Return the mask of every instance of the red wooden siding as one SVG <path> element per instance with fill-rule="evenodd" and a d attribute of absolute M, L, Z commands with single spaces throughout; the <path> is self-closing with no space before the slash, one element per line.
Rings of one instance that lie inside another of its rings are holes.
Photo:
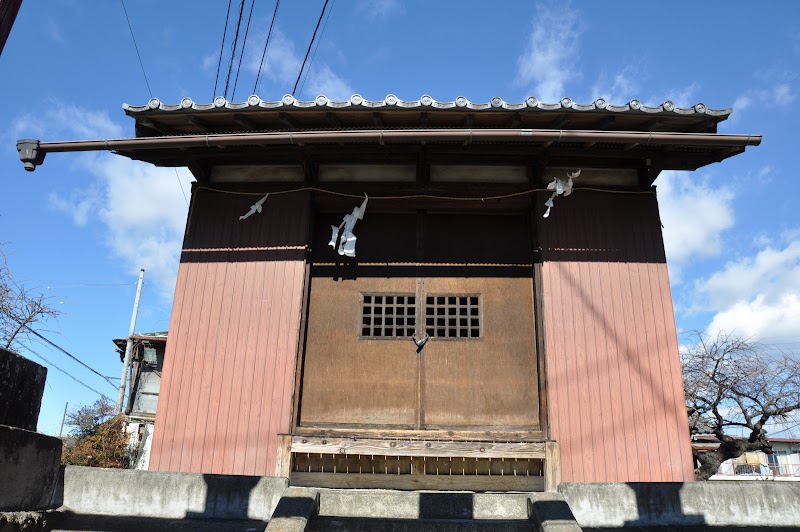
<path fill-rule="evenodd" d="M 557 198 L 549 219 L 542 219 L 543 208 L 538 210 L 539 235 L 543 261 L 542 274 L 551 435 L 560 444 L 563 482 L 690 481 L 693 473 L 672 302 L 656 199 L 651 195 L 625 195 L 579 191 L 567 198 Z M 536 201 L 541 207 L 547 196 L 539 195 Z"/>
<path fill-rule="evenodd" d="M 275 475 L 277 434 L 289 432 L 303 285 L 310 198 L 302 194 L 273 195 L 265 202 L 263 211 L 242 221 L 238 220 L 259 197 L 219 193 L 200 189 L 194 195 L 179 269 L 169 333 L 150 464 L 152 470 L 255 475 Z"/>

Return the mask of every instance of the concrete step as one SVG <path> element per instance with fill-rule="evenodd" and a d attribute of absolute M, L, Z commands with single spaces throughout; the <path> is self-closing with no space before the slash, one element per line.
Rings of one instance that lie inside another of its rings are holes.
<path fill-rule="evenodd" d="M 306 527 L 305 532 L 485 532 L 489 531 L 498 532 L 531 532 L 536 530 L 535 526 L 529 521 L 505 520 L 429 519 L 386 519 L 364 518 L 348 518 L 325 516 L 319 516 L 311 520 Z"/>
<path fill-rule="evenodd" d="M 528 507 L 529 493 L 493 493 L 404 491 L 382 490 L 356 490 L 318 489 L 319 497 L 319 516 L 324 517 L 410 520 L 421 519 L 445 519 L 511 521 L 527 521 L 529 516 Z"/>

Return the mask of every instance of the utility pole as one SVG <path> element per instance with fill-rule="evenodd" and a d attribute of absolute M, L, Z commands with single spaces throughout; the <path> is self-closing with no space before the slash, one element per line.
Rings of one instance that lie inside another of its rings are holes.
<path fill-rule="evenodd" d="M 68 402 L 66 402 L 65 405 L 64 413 L 62 417 L 62 420 L 59 435 L 59 439 L 63 438 L 62 437 L 64 424 L 65 422 L 65 417 L 67 412 Z"/>
<path fill-rule="evenodd" d="M 117 413 L 122 413 L 124 398 L 127 381 L 127 375 L 132 353 L 134 331 L 138 312 L 139 303 L 145 270 L 141 268 L 140 272 L 129 331 L 126 348 L 121 378 L 119 392 L 117 408 Z"/>

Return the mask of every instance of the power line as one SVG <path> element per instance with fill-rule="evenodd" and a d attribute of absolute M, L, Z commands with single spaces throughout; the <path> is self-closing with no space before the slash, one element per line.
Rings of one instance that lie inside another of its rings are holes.
<path fill-rule="evenodd" d="M 154 97 L 153 96 L 145 71 L 139 50 L 136 41 L 132 27 L 125 5 L 124 0 L 120 0 L 126 19 L 130 32 L 136 52 L 140 65 L 146 84 L 150 98 Z"/>
<path fill-rule="evenodd" d="M 26 329 L 30 332 L 50 345 L 65 354 L 78 363 L 93 373 L 102 378 L 114 388 L 116 389 L 116 387 L 112 381 L 64 349 L 51 341 L 26 325 Z"/>
<path fill-rule="evenodd" d="M 229 64 L 224 93 L 225 98 L 228 99 L 228 94 L 229 82 L 232 72 L 236 51 L 238 44 L 239 32 L 241 23 L 243 16 L 243 12 L 245 0 L 241 0 L 238 18 L 236 27 L 235 31 L 234 40 L 231 49 L 231 56 Z"/>
<path fill-rule="evenodd" d="M 233 89 L 231 96 L 231 100 L 235 102 L 235 94 L 238 83 L 238 79 L 245 50 L 247 38 L 249 33 L 249 28 L 251 21 L 255 0 L 252 0 L 245 33 L 242 46 L 241 52 L 239 58 L 239 62 L 237 68 L 237 72 Z"/>
<path fill-rule="evenodd" d="M 215 81 L 214 92 L 212 96 L 212 101 L 217 95 L 217 86 L 218 82 L 221 63 L 226 37 L 230 11 L 231 5 L 232 0 L 228 0 L 228 6 L 225 23 L 222 40 L 220 47 L 220 53 Z"/>
<path fill-rule="evenodd" d="M 316 36 L 317 30 L 318 30 L 326 9 L 329 0 L 325 0 L 321 12 L 306 53 L 299 73 L 292 92 L 292 96 L 296 93 L 297 87 L 303 72 L 307 60 Z"/>
<path fill-rule="evenodd" d="M 322 39 L 333 9 L 335 5 L 335 0 L 332 1 L 331 7 L 325 20 L 320 37 L 317 41 L 317 44 L 312 55 L 308 71 L 310 72 L 314 60 L 318 49 Z M 300 93 L 302 93 L 304 89 L 305 84 L 309 76 L 308 73 L 303 80 L 303 84 L 301 86 Z"/>
<path fill-rule="evenodd" d="M 779 431 L 773 432 L 770 433 L 768 437 L 783 433 L 795 429 L 795 428 L 800 427 L 800 423 L 797 423 L 797 424 L 790 426 Z"/>
<path fill-rule="evenodd" d="M 149 94 L 151 99 L 153 95 L 145 70 L 132 27 L 125 5 L 124 0 L 120 0 L 125 16 L 136 52 Z M 176 178 L 178 178 L 178 183 L 188 207 L 188 201 L 187 199 L 176 170 Z"/>
<path fill-rule="evenodd" d="M 176 177 L 187 207 L 189 206 L 189 203 L 183 187 L 181 183 L 180 178 L 177 172 L 177 169 L 173 167 Z"/>
<path fill-rule="evenodd" d="M 39 354 L 33 351 L 30 347 L 26 347 L 26 350 L 30 353 L 51 366 L 55 369 L 66 375 L 79 384 L 101 396 L 109 400 L 110 402 L 110 398 L 108 396 L 86 384 L 58 366 Z"/>
<path fill-rule="evenodd" d="M 261 60 L 253 90 L 252 94 L 257 94 L 258 85 L 260 80 L 262 70 L 264 62 L 271 39 L 273 29 L 280 2 L 280 0 L 276 0 L 275 8 L 274 10 L 270 27 L 263 51 Z"/>

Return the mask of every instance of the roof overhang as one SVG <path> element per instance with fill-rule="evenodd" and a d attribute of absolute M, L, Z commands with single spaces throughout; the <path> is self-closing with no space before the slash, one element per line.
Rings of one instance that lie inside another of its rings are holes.
<path fill-rule="evenodd" d="M 147 106 L 124 106 L 126 112 L 136 120 L 136 138 L 60 142 L 18 141 L 20 156 L 28 170 L 33 170 L 51 152 L 107 150 L 159 166 L 188 166 L 201 183 L 206 180 L 212 167 L 221 165 L 300 164 L 304 167 L 359 161 L 368 164 L 493 164 L 638 169 L 643 177 L 640 184 L 649 186 L 661 170 L 693 170 L 735 155 L 761 142 L 760 135 L 717 135 L 717 123 L 727 118 L 732 110 L 710 110 L 703 103 L 683 110 L 668 102 L 658 107 L 646 107 L 634 100 L 623 106 L 612 106 L 601 100 L 582 106 L 566 98 L 557 104 L 544 104 L 532 97 L 517 105 L 497 99 L 478 105 L 461 98 L 451 102 L 437 102 L 425 96 L 416 102 L 403 102 L 390 95 L 384 101 L 370 102 L 355 95 L 350 102 L 333 102 L 322 96 L 311 102 L 299 102 L 289 95 L 279 102 L 265 102 L 254 96 L 239 105 L 219 99 L 208 105 L 197 104 L 187 98 L 177 105 L 165 105 L 153 98 Z"/>

